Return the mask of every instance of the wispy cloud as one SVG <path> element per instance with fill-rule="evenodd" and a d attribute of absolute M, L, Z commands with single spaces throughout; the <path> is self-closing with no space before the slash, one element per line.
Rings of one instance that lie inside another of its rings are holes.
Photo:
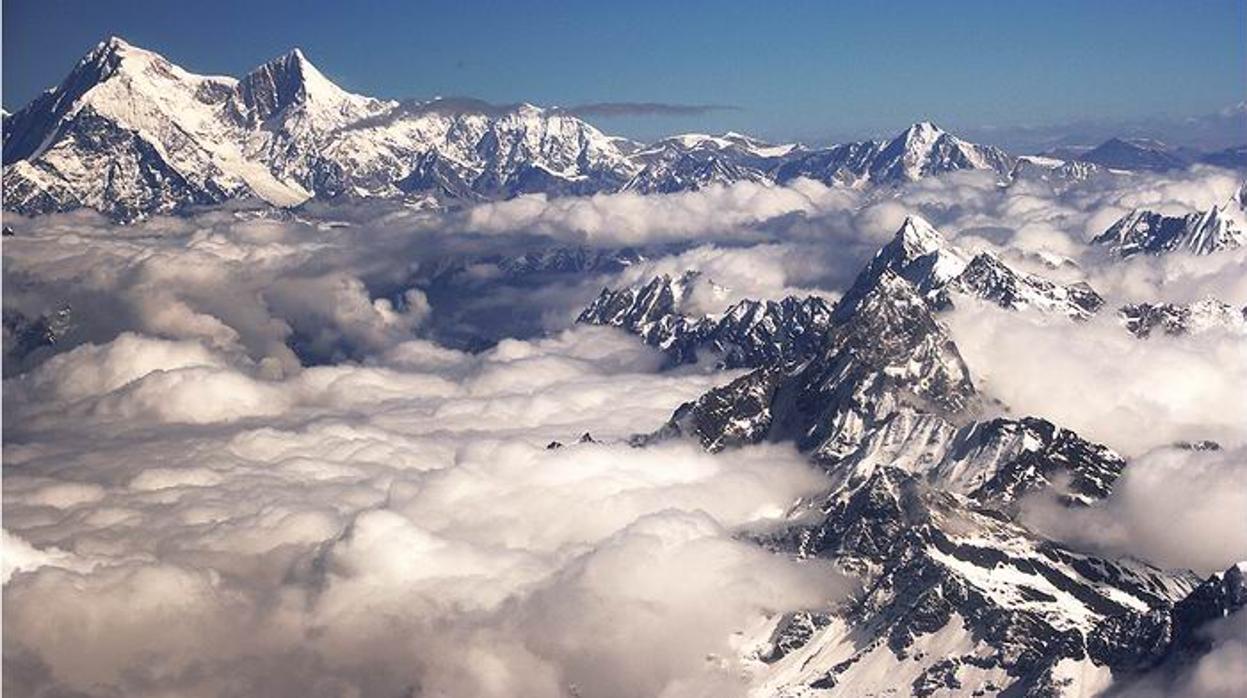
<path fill-rule="evenodd" d="M 694 104 L 651 102 L 595 102 L 570 107 L 563 110 L 580 116 L 601 117 L 644 116 L 699 116 L 717 112 L 730 111 L 741 111 L 741 106 L 718 104 Z"/>

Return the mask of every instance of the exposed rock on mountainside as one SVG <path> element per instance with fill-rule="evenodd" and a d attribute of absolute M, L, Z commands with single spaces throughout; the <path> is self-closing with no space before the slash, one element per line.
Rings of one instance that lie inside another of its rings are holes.
<path fill-rule="evenodd" d="M 1223 207 L 1215 206 L 1207 211 L 1188 214 L 1184 216 L 1169 216 L 1143 209 L 1134 210 L 1116 222 L 1103 233 L 1092 240 L 1093 244 L 1103 245 L 1113 254 L 1125 258 L 1140 254 L 1159 254 L 1182 250 L 1199 256 L 1241 247 L 1247 243 L 1247 233 L 1229 216 Z"/>
<path fill-rule="evenodd" d="M 1008 178 L 1015 160 L 996 148 L 968 143 L 924 121 L 888 141 L 868 141 L 812 151 L 794 144 L 772 145 L 741 134 L 672 136 L 647 146 L 608 136 L 565 110 L 522 104 L 501 107 L 462 98 L 410 103 L 376 99 L 345 91 L 326 78 L 298 48 L 263 65 L 241 78 L 195 75 L 160 56 L 112 37 L 89 52 L 60 84 L 4 120 L 5 208 L 29 215 L 88 207 L 123 221 L 246 197 L 286 207 L 314 197 L 389 197 L 448 202 L 502 199 L 533 192 L 556 196 L 622 191 L 668 193 L 746 181 L 768 184 L 804 176 L 839 185 L 897 183 L 960 169 L 986 169 Z"/>
<path fill-rule="evenodd" d="M 831 323 L 832 304 L 814 295 L 803 299 L 787 297 L 779 301 L 744 300 L 732 305 L 720 314 L 708 316 L 685 315 L 684 311 L 691 286 L 700 277 L 696 271 L 675 279 L 665 275 L 656 277 L 643 286 L 613 291 L 605 288 L 597 299 L 580 314 L 578 322 L 620 327 L 640 336 L 645 342 L 663 350 L 677 363 L 694 363 L 705 357 L 727 368 L 750 367 L 791 360 L 808 354 L 822 346 L 823 336 Z"/>
<path fill-rule="evenodd" d="M 868 141 L 839 145 L 799 155 L 777 168 L 776 177 L 782 183 L 802 176 L 834 185 L 856 186 L 914 181 L 925 176 L 966 169 L 990 170 L 1007 179 L 1015 164 L 1014 158 L 998 148 L 970 143 L 944 131 L 930 122 L 922 122 L 912 126 L 889 141 Z"/>
<path fill-rule="evenodd" d="M 1119 312 L 1129 331 L 1142 339 L 1155 332 L 1162 332 L 1167 335 L 1177 335 L 1196 334 L 1212 330 L 1222 330 L 1240 334 L 1247 334 L 1247 308 L 1236 308 L 1215 298 L 1208 297 L 1194 303 L 1184 305 L 1169 303 L 1147 303 L 1133 304 L 1122 307 Z"/>

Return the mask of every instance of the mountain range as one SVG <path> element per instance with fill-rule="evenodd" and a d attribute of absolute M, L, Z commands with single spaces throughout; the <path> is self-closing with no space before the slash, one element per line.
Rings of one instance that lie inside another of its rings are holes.
<path fill-rule="evenodd" d="M 1184 250 L 1196 255 L 1205 255 L 1224 250 L 1240 248 L 1247 244 L 1247 234 L 1229 214 L 1224 206 L 1214 206 L 1206 211 L 1194 212 L 1181 216 L 1171 216 L 1144 209 L 1136 209 L 1117 221 L 1112 226 L 1092 240 L 1093 244 L 1102 245 L 1113 254 L 1126 258 L 1139 254 L 1158 254 L 1175 250 Z"/>
<path fill-rule="evenodd" d="M 1194 164 L 1205 164 L 1231 168 L 1241 168 L 1247 165 L 1247 147 L 1238 146 L 1210 152 L 1205 152 L 1190 148 L 1174 147 L 1152 138 L 1126 138 L 1114 137 L 1096 146 L 1067 146 L 1046 151 L 1043 155 L 1057 159 L 1084 162 L 1115 170 L 1161 172 L 1184 168 Z"/>
<path fill-rule="evenodd" d="M 1070 163 L 1049 158 L 1017 158 L 999 149 L 962 140 L 928 122 L 917 123 L 892 138 L 813 148 L 797 144 L 774 145 L 742 134 L 684 134 L 645 144 L 606 134 L 565 110 L 524 104 L 498 106 L 467 99 L 437 99 L 425 102 L 384 100 L 351 93 L 334 84 L 297 48 L 239 78 L 193 74 L 160 56 L 114 37 L 102 42 L 81 59 L 62 82 L 3 120 L 3 189 L 6 210 L 30 215 L 90 207 L 120 221 L 239 199 L 254 199 L 278 206 L 294 206 L 309 199 L 388 198 L 428 205 L 502 199 L 535 192 L 553 196 L 609 192 L 670 193 L 735 182 L 784 183 L 802 177 L 837 186 L 891 185 L 955 170 L 986 170 L 1007 181 L 1020 176 L 1080 180 L 1101 169 L 1157 169 L 1179 161 L 1119 154 L 1135 145 L 1110 142 Z M 1213 158 L 1224 167 L 1244 164 L 1230 153 Z"/>
<path fill-rule="evenodd" d="M 758 696 L 911 695 L 1085 696 L 1113 689 L 1158 668 L 1187 666 L 1210 649 L 1204 630 L 1247 605 L 1246 562 L 1209 575 L 1076 547 L 1045 536 L 1025 516 L 1026 505 L 1041 500 L 1064 512 L 1101 506 L 1133 464 L 1121 454 L 1039 414 L 1017 413 L 979 382 L 945 321 L 950 309 L 976 303 L 1036 315 L 1077 333 L 1108 312 L 1139 342 L 1217 330 L 1247 336 L 1247 311 L 1210 297 L 1190 303 L 1137 303 L 1114 309 L 1091 285 L 1037 273 L 1008 254 L 971 248 L 911 214 L 863 266 L 844 294 L 739 300 L 709 314 L 696 302 L 698 287 L 715 282 L 696 268 L 602 291 L 579 314 L 578 323 L 618 327 L 665 354 L 669 368 L 735 371 L 716 386 L 672 409 L 663 425 L 631 436 L 632 447 L 683 438 L 715 453 L 766 442 L 790 442 L 827 480 L 822 492 L 797 500 L 775 526 L 741 535 L 782 556 L 827 561 L 856 580 L 860 591 L 835 606 L 779 615 L 734 639 Z M 1020 157 L 959 138 L 926 121 L 889 138 L 821 147 L 768 143 L 739 133 L 677 135 L 647 144 L 608 135 L 564 109 L 449 99 L 407 103 L 352 94 L 332 83 L 297 48 L 240 78 L 197 75 L 114 37 L 81 59 L 64 81 L 3 121 L 4 206 L 25 215 L 91 208 L 122 222 L 237 200 L 259 200 L 281 208 L 319 200 L 394 199 L 417 205 L 451 205 L 526 195 L 667 194 L 744 181 L 770 186 L 807 178 L 840 188 L 887 187 L 959 170 L 987 171 L 1004 183 L 1035 180 L 1061 185 L 1128 171 L 1163 171 L 1202 161 L 1241 167 L 1241 151 L 1202 156 L 1148 141 L 1114 139 L 1092 149 Z M 1090 241 L 1110 265 L 1137 255 L 1215 255 L 1247 245 L 1247 235 L 1223 205 L 1181 216 L 1141 209 L 1129 212 Z M 433 290 L 459 275 L 512 278 L 619 273 L 649 260 L 650 249 L 554 247 L 511 254 L 453 254 L 411 263 L 412 289 Z M 64 306 L 40 318 L 4 312 L 6 351 L 21 357 L 55 350 L 75 324 L 74 309 Z M 1180 450 L 1218 450 L 1216 442 L 1166 446 Z"/>
<path fill-rule="evenodd" d="M 785 615 L 768 627 L 748 655 L 761 687 L 756 695 L 971 695 L 1092 696 L 1154 668 L 1189 661 L 1209 649 L 1201 628 L 1247 605 L 1242 564 L 1202 580 L 1194 573 L 1079 552 L 1035 533 L 1020 515 L 1025 499 L 1048 496 L 1065 508 L 1091 507 L 1110 494 L 1130 463 L 1112 450 L 1038 416 L 1010 415 L 978 386 L 939 313 L 967 295 L 1007 308 L 1084 319 L 1104 305 L 1099 295 L 1084 285 L 1069 286 L 1017 271 L 995 256 L 968 257 L 927 222 L 912 216 L 862 270 L 851 290 L 839 300 L 788 298 L 772 302 L 742 301 L 713 316 L 693 317 L 687 303 L 698 272 L 660 277 L 633 289 L 607 290 L 581 314 L 580 322 L 614 325 L 637 334 L 681 364 L 716 355 L 724 366 L 751 368 L 750 372 L 679 407 L 661 430 L 633 437 L 637 446 L 671 438 L 693 438 L 713 452 L 767 441 L 794 442 L 833 482 L 826 494 L 795 505 L 788 526 L 757 540 L 778 553 L 829 560 L 858 577 L 864 591 L 840 607 Z M 1155 329 L 1177 335 L 1220 327 L 1242 333 L 1243 312 L 1211 298 L 1189 306 L 1143 304 L 1119 311 L 1127 330 L 1143 338 Z M 1217 448 L 1212 443 L 1174 445 L 1174 448 Z"/>

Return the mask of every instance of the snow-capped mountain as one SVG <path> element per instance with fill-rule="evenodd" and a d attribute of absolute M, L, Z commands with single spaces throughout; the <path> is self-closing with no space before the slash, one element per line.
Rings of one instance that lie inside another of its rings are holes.
<path fill-rule="evenodd" d="M 794 144 L 774 145 L 740 134 L 672 136 L 647 146 L 607 135 L 567 111 L 524 104 L 497 106 L 463 98 L 401 103 L 350 93 L 331 82 L 298 48 L 257 68 L 241 78 L 196 75 L 151 52 L 112 37 L 89 52 L 60 84 L 4 120 L 5 208 L 29 215 L 87 207 L 123 221 L 241 198 L 253 198 L 278 206 L 292 206 L 313 197 L 393 197 L 446 202 L 501 199 L 527 193 L 577 195 L 621 191 L 667 193 L 745 181 L 769 184 L 806 176 L 839 186 L 898 183 L 965 168 L 991 170 L 1007 180 L 1016 159 L 995 148 L 968 143 L 923 121 L 888 141 L 868 141 L 812 150 Z"/>
<path fill-rule="evenodd" d="M 1180 250 L 1201 256 L 1219 251 L 1239 248 L 1247 243 L 1247 234 L 1222 206 L 1214 206 L 1207 211 L 1191 213 L 1184 216 L 1170 216 L 1144 209 L 1136 209 L 1117 221 L 1104 232 L 1093 239 L 1091 243 L 1105 246 L 1112 254 L 1125 258 L 1138 254 L 1159 254 Z"/>
<path fill-rule="evenodd" d="M 643 168 L 624 186 L 625 190 L 646 193 L 661 193 L 699 189 L 712 184 L 728 184 L 739 181 L 770 182 L 770 172 L 778 165 L 802 150 L 801 146 L 794 144 L 773 145 L 736 133 L 729 132 L 721 136 L 698 134 L 684 134 L 663 139 L 632 154 L 631 159 Z"/>
<path fill-rule="evenodd" d="M 325 161 L 320 176 L 324 184 L 324 195 L 347 194 L 370 196 L 392 196 L 426 191 L 450 198 L 505 198 L 523 193 L 582 194 L 617 189 L 639 169 L 620 149 L 617 139 L 610 138 L 582 120 L 558 110 L 544 109 L 528 104 L 499 108 L 461 100 L 437 100 L 428 103 L 400 105 L 382 117 L 360 121 L 336 133 L 324 147 Z"/>
<path fill-rule="evenodd" d="M 677 277 L 663 274 L 637 286 L 604 290 L 579 316 L 578 322 L 619 327 L 639 336 L 643 341 L 664 351 L 677 363 L 693 363 L 712 356 L 718 365 L 734 368 L 753 367 L 802 359 L 821 349 L 835 312 L 843 316 L 882 285 L 898 284 L 936 311 L 946 309 L 959 298 L 975 298 L 1011 310 L 1028 310 L 1083 320 L 1099 310 L 1104 300 L 1085 283 L 1063 284 L 1011 267 L 993 253 L 982 252 L 972 257 L 955 246 L 920 216 L 908 216 L 891 241 L 875 254 L 837 306 L 820 297 L 738 301 L 721 314 L 703 315 L 690 309 L 689 298 L 701 277 L 695 269 Z"/>
<path fill-rule="evenodd" d="M 256 69 L 241 79 L 192 74 L 156 54 L 112 38 L 93 49 L 60 84 L 5 121 L 5 207 L 28 215 L 89 206 L 120 219 L 251 196 L 285 207 L 313 196 L 435 194 L 457 197 L 504 197 L 526 192 L 583 193 L 622 187 L 638 170 L 613 140 L 574 116 L 525 104 L 499 109 L 442 101 L 414 105 L 374 99 L 346 92 L 330 81 L 297 49 Z"/>
<path fill-rule="evenodd" d="M 839 609 L 782 618 L 757 650 L 758 695 L 812 696 L 833 695 L 994 695 L 1092 696 L 1110 685 L 1114 673 L 1129 673 L 1165 654 L 1174 644 L 1171 634 L 1199 580 L 1191 574 L 1166 572 L 1132 560 L 1115 561 L 1077 553 L 1037 537 L 1022 527 L 914 475 L 892 467 L 881 467 L 865 480 L 829 494 L 823 501 L 809 504 L 814 522 L 800 524 L 769 541 L 778 549 L 831 560 L 862 578 L 864 593 Z"/>
<path fill-rule="evenodd" d="M 1038 417 L 982 417 L 992 402 L 976 388 L 954 342 L 937 318 L 930 295 L 955 283 L 976 264 L 944 246 L 942 236 L 920 219 L 911 219 L 861 273 L 860 291 L 840 300 L 816 350 L 769 363 L 678 408 L 664 428 L 635 442 L 686 436 L 714 451 L 765 441 L 791 441 L 825 470 L 833 484 L 824 496 L 800 503 L 790 515 L 791 526 L 760 538 L 763 544 L 790 555 L 827 559 L 859 579 L 864 592 L 841 606 L 778 617 L 755 632 L 746 652 L 756 696 L 883 695 L 1092 695 L 1187 650 L 1196 627 L 1244 605 L 1241 576 L 1233 570 L 1202 583 L 1195 574 L 1075 552 L 1032 532 L 1017 516 L 1024 498 L 1045 492 L 1067 507 L 1090 506 L 1109 494 L 1128 463 L 1118 454 Z M 663 317 L 664 302 L 643 305 Z"/>
<path fill-rule="evenodd" d="M 889 141 L 866 141 L 835 146 L 798 155 L 779 167 L 776 172 L 776 180 L 783 182 L 804 176 L 831 185 L 860 186 L 867 184 L 886 184 L 914 181 L 923 177 L 952 171 L 971 169 L 992 171 L 1006 179 L 1014 167 L 1015 159 L 998 148 L 970 143 L 950 134 L 929 122 L 921 122 L 910 127 Z"/>
<path fill-rule="evenodd" d="M 761 441 L 792 441 L 826 467 L 839 483 L 859 482 L 884 464 L 913 472 L 949 491 L 998 507 L 1007 507 L 1025 494 L 1064 481 L 1065 497 L 1085 503 L 1105 495 L 1125 464 L 1118 455 L 1039 418 L 976 420 L 983 402 L 953 341 L 914 286 L 888 269 L 865 296 L 843 299 L 832 315 L 832 325 L 814 337 L 822 343 L 808 351 L 768 364 L 679 408 L 656 438 L 680 434 L 696 438 L 710 451 Z"/>
<path fill-rule="evenodd" d="M 579 316 L 578 322 L 619 327 L 639 336 L 645 342 L 662 350 L 677 363 L 695 363 L 705 359 L 727 368 L 754 367 L 768 363 L 789 361 L 809 354 L 822 345 L 824 335 L 831 323 L 832 304 L 816 295 L 804 298 L 786 297 L 780 300 L 744 300 L 731 305 L 722 313 L 705 316 L 685 313 L 691 286 L 699 279 L 699 272 L 691 271 L 679 277 L 660 275 L 639 287 L 616 290 L 605 289 Z"/>
<path fill-rule="evenodd" d="M 1019 156 L 1009 178 L 1011 185 L 1023 183 L 1044 183 L 1059 193 L 1076 184 L 1094 179 L 1100 179 L 1113 176 L 1118 173 L 1100 165 L 1075 159 L 1061 159 L 1039 156 Z"/>
<path fill-rule="evenodd" d="M 1061 284 L 1027 272 L 1015 270 L 1006 264 L 996 255 L 990 252 L 981 252 L 972 259 L 960 275 L 949 284 L 950 291 L 989 301 L 1009 310 L 1033 309 L 1045 313 L 1062 314 L 1075 319 L 1083 319 L 1095 313 L 1103 304 L 1103 300 L 1087 283 Z"/>
<path fill-rule="evenodd" d="M 1010 310 L 1030 309 L 1081 319 L 1095 313 L 1103 303 L 1102 298 L 1086 283 L 1063 284 L 1011 267 L 994 253 L 985 251 L 973 256 L 955 246 L 925 220 L 917 216 L 908 216 L 890 243 L 880 249 L 860 274 L 846 295 L 849 300 L 869 293 L 885 272 L 890 271 L 912 284 L 919 294 L 937 307 L 955 303 L 957 296 L 969 296 L 990 302 Z"/>
<path fill-rule="evenodd" d="M 1115 170 L 1162 170 L 1189 164 L 1182 154 L 1150 141 L 1115 139 L 1066 161 L 1040 157 L 1016 158 L 995 147 L 970 143 L 927 122 L 916 123 L 890 140 L 869 140 L 813 149 L 794 144 L 773 145 L 738 133 L 678 135 L 647 145 L 609 136 L 567 111 L 524 104 L 498 106 L 467 99 L 398 102 L 349 93 L 333 83 L 297 48 L 239 78 L 196 75 L 155 54 L 113 37 L 90 51 L 62 82 L 4 120 L 5 208 L 29 215 L 89 207 L 121 220 L 250 197 L 279 206 L 292 206 L 313 197 L 393 197 L 445 202 L 501 199 L 527 193 L 577 195 L 621 191 L 668 193 L 738 182 L 785 183 L 804 176 L 835 186 L 891 185 L 958 170 L 990 170 L 1004 182 L 1040 180 L 1059 188 Z"/>
<path fill-rule="evenodd" d="M 281 204 L 298 203 L 307 193 L 278 179 L 265 168 L 256 166 L 244 153 L 243 131 L 236 124 L 238 82 L 231 78 L 194 75 L 151 53 L 114 38 L 102 43 L 84 57 L 58 87 L 48 91 L 8 119 L 3 151 L 5 207 L 25 213 L 39 213 L 88 206 L 122 219 L 254 194 Z"/>
<path fill-rule="evenodd" d="M 324 185 L 319 168 L 325 167 L 317 152 L 333 134 L 351 124 L 392 111 L 396 104 L 346 92 L 329 80 L 297 48 L 255 69 L 239 81 L 232 102 L 237 107 L 231 112 L 241 128 L 246 129 L 246 152 L 249 158 L 260 163 L 282 181 L 296 183 L 309 195 L 322 192 Z"/>
<path fill-rule="evenodd" d="M 836 461 L 855 455 L 871 433 L 909 405 L 924 405 L 924 412 L 937 416 L 953 416 L 972 411 L 977 398 L 968 370 L 954 345 L 930 307 L 909 282 L 887 269 L 872 289 L 862 297 L 841 299 L 833 313 L 833 326 L 816 354 L 793 363 L 768 364 L 679 408 L 663 433 L 691 435 L 713 450 L 765 440 L 791 440 L 817 460 Z"/>
<path fill-rule="evenodd" d="M 1167 335 L 1186 335 L 1218 330 L 1239 334 L 1247 334 L 1247 307 L 1236 308 L 1214 297 L 1207 297 L 1191 304 L 1160 303 L 1143 303 L 1127 305 L 1118 311 L 1130 332 L 1141 338 L 1146 338 L 1154 332 L 1160 332 Z"/>

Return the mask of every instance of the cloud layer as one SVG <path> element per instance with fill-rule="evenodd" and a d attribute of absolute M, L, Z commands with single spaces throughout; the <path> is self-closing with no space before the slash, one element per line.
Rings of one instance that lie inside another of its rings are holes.
<path fill-rule="evenodd" d="M 777 521 L 796 499 L 825 485 L 791 448 L 775 446 L 714 457 L 685 442 L 637 450 L 619 442 L 545 448 L 555 438 L 570 442 L 585 430 L 609 441 L 662 424 L 671 406 L 730 376 L 653 374 L 659 358 L 631 338 L 603 328 L 583 328 L 538 342 L 509 341 L 480 356 L 453 352 L 416 340 L 396 345 L 374 364 L 310 368 L 286 378 L 263 377 L 256 365 L 189 340 L 172 341 L 125 334 L 105 346 L 83 345 L 6 384 L 6 406 L 18 404 L 5 452 L 6 689 L 25 694 L 51 686 L 91 693 L 215 695 L 239 690 L 277 695 L 338 694 L 348 686 L 364 695 L 391 695 L 413 690 L 454 695 L 567 695 L 571 686 L 600 695 L 680 695 L 684 686 L 741 691 L 730 637 L 761 615 L 826 604 L 849 588 L 829 568 L 786 560 L 735 538 L 739 532 Z"/>
<path fill-rule="evenodd" d="M 662 356 L 609 328 L 571 327 L 575 313 L 601 289 L 695 268 L 703 272 L 688 312 L 718 312 L 736 299 L 813 293 L 835 298 L 909 213 L 922 213 L 967 249 L 993 249 L 1049 275 L 1088 280 L 1110 300 L 1189 301 L 1210 293 L 1244 305 L 1243 254 L 1112 261 L 1084 242 L 1133 205 L 1173 210 L 1219 204 L 1237 182 L 1218 170 L 1090 183 L 1060 192 L 1036 183 L 1004 187 L 978 173 L 956 174 L 877 193 L 839 190 L 805 180 L 778 188 L 748 183 L 674 195 L 621 194 L 559 200 L 531 197 L 443 212 L 368 203 L 280 214 L 238 208 L 117 228 L 85 212 L 12 223 L 19 234 L 5 240 L 5 318 L 69 317 L 51 344 L 36 347 L 6 320 L 4 491 L 5 688 L 19 696 L 45 691 L 94 695 L 734 695 L 742 692 L 740 632 L 777 613 L 830 604 L 850 591 L 843 578 L 818 562 L 790 560 L 747 542 L 828 482 L 787 444 L 758 446 L 712 456 L 685 442 L 632 449 L 623 439 L 661 426 L 676 406 L 737 374 L 660 371 Z M 1116 493 L 1102 505 L 1061 520 L 1035 501 L 1027 520 L 1074 545 L 1209 570 L 1245 552 L 1225 516 L 1241 509 L 1247 366 L 1241 339 L 1210 334 L 1135 340 L 1107 316 L 1076 325 L 965 304 L 946 317 L 980 387 L 1014 413 L 1043 415 L 1134 458 Z M 598 261 L 580 268 L 516 271 L 518 256 L 538 249 Z M 1173 450 L 1173 440 L 1217 439 L 1223 451 Z"/>

